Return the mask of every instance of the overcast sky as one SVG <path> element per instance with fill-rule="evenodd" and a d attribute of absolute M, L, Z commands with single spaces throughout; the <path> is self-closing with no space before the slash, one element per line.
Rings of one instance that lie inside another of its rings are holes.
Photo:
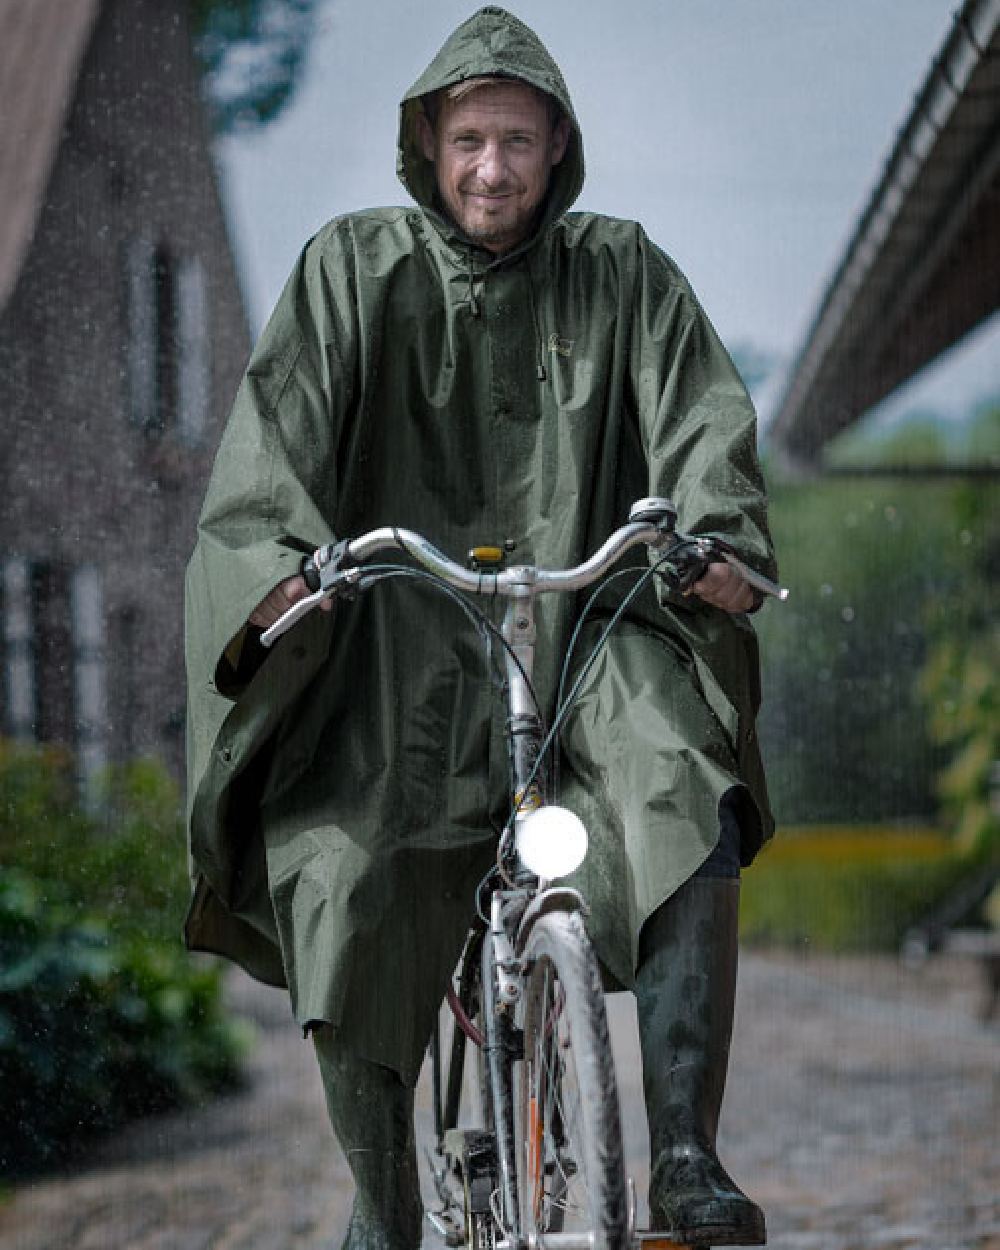
<path fill-rule="evenodd" d="M 728 345 L 750 344 L 787 359 L 797 347 L 949 24 L 955 0 L 520 0 L 507 6 L 536 30 L 564 71 L 582 127 L 589 175 L 577 207 L 638 219 L 684 270 Z M 261 327 L 303 242 L 331 216 L 356 209 L 406 200 L 394 173 L 398 100 L 447 36 L 476 6 L 457 0 L 321 0 L 317 32 L 303 80 L 292 105 L 272 125 L 220 145 L 227 196 L 253 329 Z M 1000 388 L 1000 327 L 993 325 L 905 393 L 894 406 L 962 406 Z"/>

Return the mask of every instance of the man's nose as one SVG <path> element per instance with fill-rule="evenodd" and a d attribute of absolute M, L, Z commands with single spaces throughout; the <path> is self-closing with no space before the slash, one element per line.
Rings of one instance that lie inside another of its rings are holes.
<path fill-rule="evenodd" d="M 492 141 L 484 144 L 480 157 L 478 174 L 482 183 L 488 186 L 497 186 L 503 181 L 504 175 L 503 149 L 501 143 Z"/>

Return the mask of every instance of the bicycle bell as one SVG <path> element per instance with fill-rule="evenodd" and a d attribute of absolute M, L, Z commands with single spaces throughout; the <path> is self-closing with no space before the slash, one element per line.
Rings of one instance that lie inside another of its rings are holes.
<path fill-rule="evenodd" d="M 661 525 L 665 523 L 672 529 L 677 518 L 677 511 L 671 500 L 661 497 L 648 497 L 636 501 L 629 510 L 629 523 L 644 523 Z"/>

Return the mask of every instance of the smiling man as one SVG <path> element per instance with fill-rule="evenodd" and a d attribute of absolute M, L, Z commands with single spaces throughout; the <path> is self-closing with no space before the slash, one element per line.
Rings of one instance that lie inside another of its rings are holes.
<path fill-rule="evenodd" d="M 425 111 L 417 119 L 422 149 L 427 160 L 434 165 L 440 197 L 446 213 L 469 239 L 497 255 L 511 250 L 528 235 L 548 187 L 553 167 L 563 160 L 571 129 L 566 117 L 553 118 L 554 111 L 543 94 L 519 82 L 485 77 L 469 80 L 444 91 L 433 109 L 434 124 Z"/>
<path fill-rule="evenodd" d="M 347 1246 L 415 1250 L 422 1237 L 412 1124 L 413 1086 L 444 989 L 455 965 L 508 805 L 506 743 L 480 663 L 450 603 L 405 579 L 307 621 L 264 658 L 258 632 L 307 591 L 299 562 L 319 545 L 390 523 L 421 530 L 449 554 L 495 542 L 544 567 L 574 566 L 596 549 L 644 495 L 673 498 L 683 531 L 724 536 L 748 566 L 775 575 L 751 407 L 739 377 L 682 275 L 635 222 L 570 210 L 583 185 L 583 141 L 561 73 L 534 33 L 506 11 L 486 7 L 456 30 L 402 102 L 397 169 L 416 206 L 354 212 L 331 222 L 306 246 L 252 358 L 218 454 L 188 575 L 191 851 L 197 885 L 187 932 L 191 946 L 223 952 L 266 980 L 288 986 L 296 1019 L 314 1039 L 332 1122 L 358 1184 Z M 733 1016 L 739 874 L 773 830 L 754 729 L 759 690 L 751 589 L 729 565 L 717 564 L 685 598 L 663 589 L 637 598 L 604 652 L 563 735 L 561 800 L 586 819 L 592 850 L 575 880 L 590 903 L 589 931 L 610 983 L 636 992 L 652 1147 L 650 1206 L 654 1223 L 682 1239 L 717 1245 L 762 1242 L 764 1216 L 725 1173 L 714 1148 Z M 540 706 L 551 714 L 576 607 L 561 595 L 540 616 L 536 685 Z"/>

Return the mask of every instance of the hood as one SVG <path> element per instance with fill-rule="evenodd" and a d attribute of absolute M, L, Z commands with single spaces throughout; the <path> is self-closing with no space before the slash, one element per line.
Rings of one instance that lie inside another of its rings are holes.
<path fill-rule="evenodd" d="M 456 29 L 401 101 L 396 170 L 404 186 L 422 208 L 435 210 L 437 193 L 433 164 L 425 158 L 419 143 L 416 119 L 421 110 L 420 97 L 473 77 L 496 76 L 516 78 L 556 98 L 570 122 L 572 132 L 564 159 L 554 168 L 540 228 L 568 211 L 582 188 L 584 173 L 582 136 L 561 71 L 534 32 L 516 17 L 500 7 L 489 6 L 480 10 Z"/>

